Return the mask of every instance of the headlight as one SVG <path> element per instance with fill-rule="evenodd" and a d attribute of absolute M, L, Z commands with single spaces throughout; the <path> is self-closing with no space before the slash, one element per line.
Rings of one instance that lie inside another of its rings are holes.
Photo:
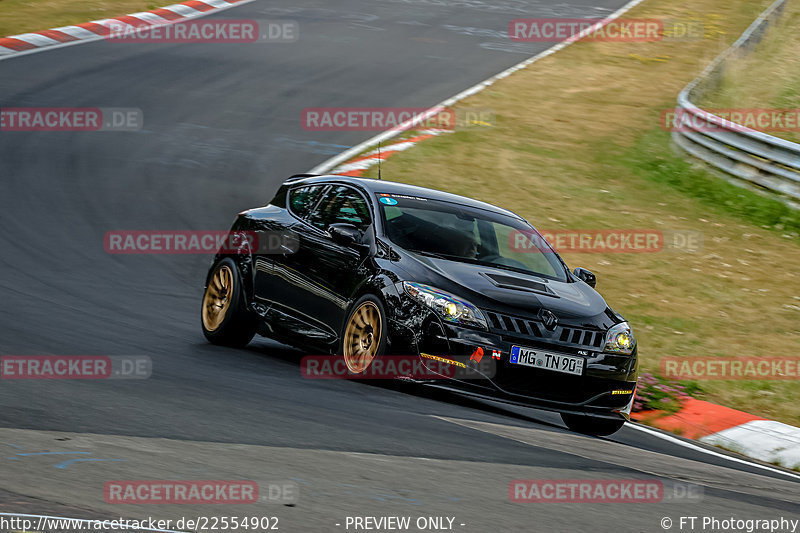
<path fill-rule="evenodd" d="M 487 329 L 487 322 L 479 309 L 472 304 L 449 293 L 423 284 L 404 281 L 403 286 L 407 294 L 433 310 L 446 321 L 462 325 Z"/>
<path fill-rule="evenodd" d="M 627 322 L 623 322 L 612 327 L 607 331 L 605 338 L 605 343 L 604 352 L 617 353 L 627 355 L 632 354 L 636 346 L 636 340 L 630 326 Z"/>

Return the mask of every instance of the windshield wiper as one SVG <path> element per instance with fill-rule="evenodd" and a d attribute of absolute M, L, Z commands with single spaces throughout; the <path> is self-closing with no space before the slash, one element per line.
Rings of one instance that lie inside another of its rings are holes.
<path fill-rule="evenodd" d="M 460 261 L 463 260 L 467 260 L 467 258 L 460 256 L 427 251 L 419 250 L 409 249 L 410 252 L 426 256 L 433 257 L 450 260 L 456 260 Z"/>

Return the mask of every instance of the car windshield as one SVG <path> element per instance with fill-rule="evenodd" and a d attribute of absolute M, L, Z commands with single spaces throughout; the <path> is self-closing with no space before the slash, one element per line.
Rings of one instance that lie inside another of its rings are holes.
<path fill-rule="evenodd" d="M 430 256 L 435 256 L 457 261 L 489 266 L 562 281 L 567 280 L 565 267 L 556 253 L 534 228 L 522 220 L 490 211 L 447 202 L 418 197 L 381 193 L 377 195 L 386 236 L 391 242 L 408 251 Z"/>

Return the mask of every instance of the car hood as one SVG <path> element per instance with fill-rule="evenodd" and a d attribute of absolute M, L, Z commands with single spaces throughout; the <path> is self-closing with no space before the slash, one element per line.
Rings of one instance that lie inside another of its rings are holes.
<path fill-rule="evenodd" d="M 480 307 L 512 313 L 536 314 L 543 309 L 548 309 L 560 317 L 570 319 L 590 318 L 605 312 L 608 307 L 602 296 L 584 282 L 562 282 L 533 275 L 528 275 L 509 270 L 433 257 L 407 252 L 407 258 L 403 262 L 409 272 L 409 280 L 427 283 L 466 298 Z"/>

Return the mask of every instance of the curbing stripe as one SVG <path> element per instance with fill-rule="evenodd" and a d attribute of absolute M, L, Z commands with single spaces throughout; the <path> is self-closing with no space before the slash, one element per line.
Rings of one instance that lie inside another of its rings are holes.
<path fill-rule="evenodd" d="M 691 398 L 683 402 L 682 408 L 675 414 L 664 416 L 662 411 L 642 411 L 631 415 L 633 419 L 663 430 L 678 434 L 683 437 L 724 448 L 758 460 L 777 463 L 788 468 L 800 468 L 800 429 L 792 426 L 712 403 Z"/>
<path fill-rule="evenodd" d="M 167 9 L 160 8 L 150 12 L 163 19 L 171 21 L 177 20 L 181 18 L 181 15 Z"/>
<path fill-rule="evenodd" d="M 774 462 L 786 467 L 793 468 L 800 466 L 800 429 L 786 424 L 770 420 L 756 419 L 699 439 L 701 442 L 722 447 L 765 462 Z"/>
<path fill-rule="evenodd" d="M 191 0 L 183 3 L 182 4 L 198 11 L 204 12 L 209 11 L 214 9 L 214 7 L 207 4 L 199 0 Z"/>
<path fill-rule="evenodd" d="M 683 439 L 668 433 L 663 432 L 648 426 L 633 422 L 628 422 L 625 427 L 627 427 L 677 445 L 719 458 L 742 464 L 748 465 L 755 468 L 768 471 L 786 476 L 796 480 L 800 481 L 800 474 L 782 469 L 761 464 L 737 457 L 712 450 Z"/>
<path fill-rule="evenodd" d="M 362 156 L 356 157 L 330 171 L 332 174 L 354 176 L 358 177 L 363 176 L 364 171 L 376 164 L 379 160 L 382 161 L 397 153 L 411 148 L 417 143 L 435 136 L 445 131 L 440 130 L 425 130 L 421 134 L 386 146 L 369 152 Z"/>
<path fill-rule="evenodd" d="M 205 3 L 215 8 L 223 7 L 229 5 L 229 4 L 230 3 L 225 0 L 204 0 Z"/>
<path fill-rule="evenodd" d="M 29 43 L 35 47 L 48 46 L 59 43 L 57 41 L 49 37 L 44 36 L 37 33 L 27 33 L 14 36 L 13 38 Z"/>
<path fill-rule="evenodd" d="M 93 38 L 97 36 L 93 33 L 83 28 L 76 26 L 67 26 L 65 27 L 55 28 L 54 31 L 59 31 L 72 36 L 79 40 L 84 39 Z"/>
<path fill-rule="evenodd" d="M 96 21 L 97 22 L 90 22 L 79 24 L 78 23 L 77 27 L 84 29 L 93 33 L 97 36 L 105 36 L 110 32 L 109 28 Z"/>
<path fill-rule="evenodd" d="M 183 4 L 174 4 L 161 8 L 171 11 L 180 15 L 183 17 L 190 17 L 195 16 L 200 12 L 197 10 L 195 10 L 190 7 Z"/>
<path fill-rule="evenodd" d="M 79 38 L 68 33 L 61 31 L 58 29 L 53 29 L 51 30 L 36 32 L 40 35 L 50 38 L 59 42 L 68 42 L 73 41 Z"/>
<path fill-rule="evenodd" d="M 4 38 L 0 38 L 0 47 L 6 48 L 9 52 L 22 51 L 37 48 L 37 46 L 28 42 L 12 37 L 8 37 Z"/>
<path fill-rule="evenodd" d="M 646 422 L 668 431 L 676 432 L 688 438 L 697 439 L 761 418 L 744 412 L 693 398 L 690 398 L 683 402 L 681 410 L 674 414 L 662 417 L 663 412 L 655 411 L 644 411 L 632 414 L 632 418 Z"/>
<path fill-rule="evenodd" d="M 134 15 L 126 15 L 111 19 L 105 20 L 107 26 L 116 28 L 118 25 L 117 23 L 121 22 L 124 24 L 134 27 L 141 26 L 141 22 L 150 22 L 148 21 L 144 21 L 136 16 Z M 159 22 L 160 24 L 164 22 Z"/>
<path fill-rule="evenodd" d="M 148 22 L 157 25 L 164 25 L 168 20 L 152 12 L 140 12 L 129 15 L 129 17 L 136 19 L 138 26 L 143 22 Z"/>

